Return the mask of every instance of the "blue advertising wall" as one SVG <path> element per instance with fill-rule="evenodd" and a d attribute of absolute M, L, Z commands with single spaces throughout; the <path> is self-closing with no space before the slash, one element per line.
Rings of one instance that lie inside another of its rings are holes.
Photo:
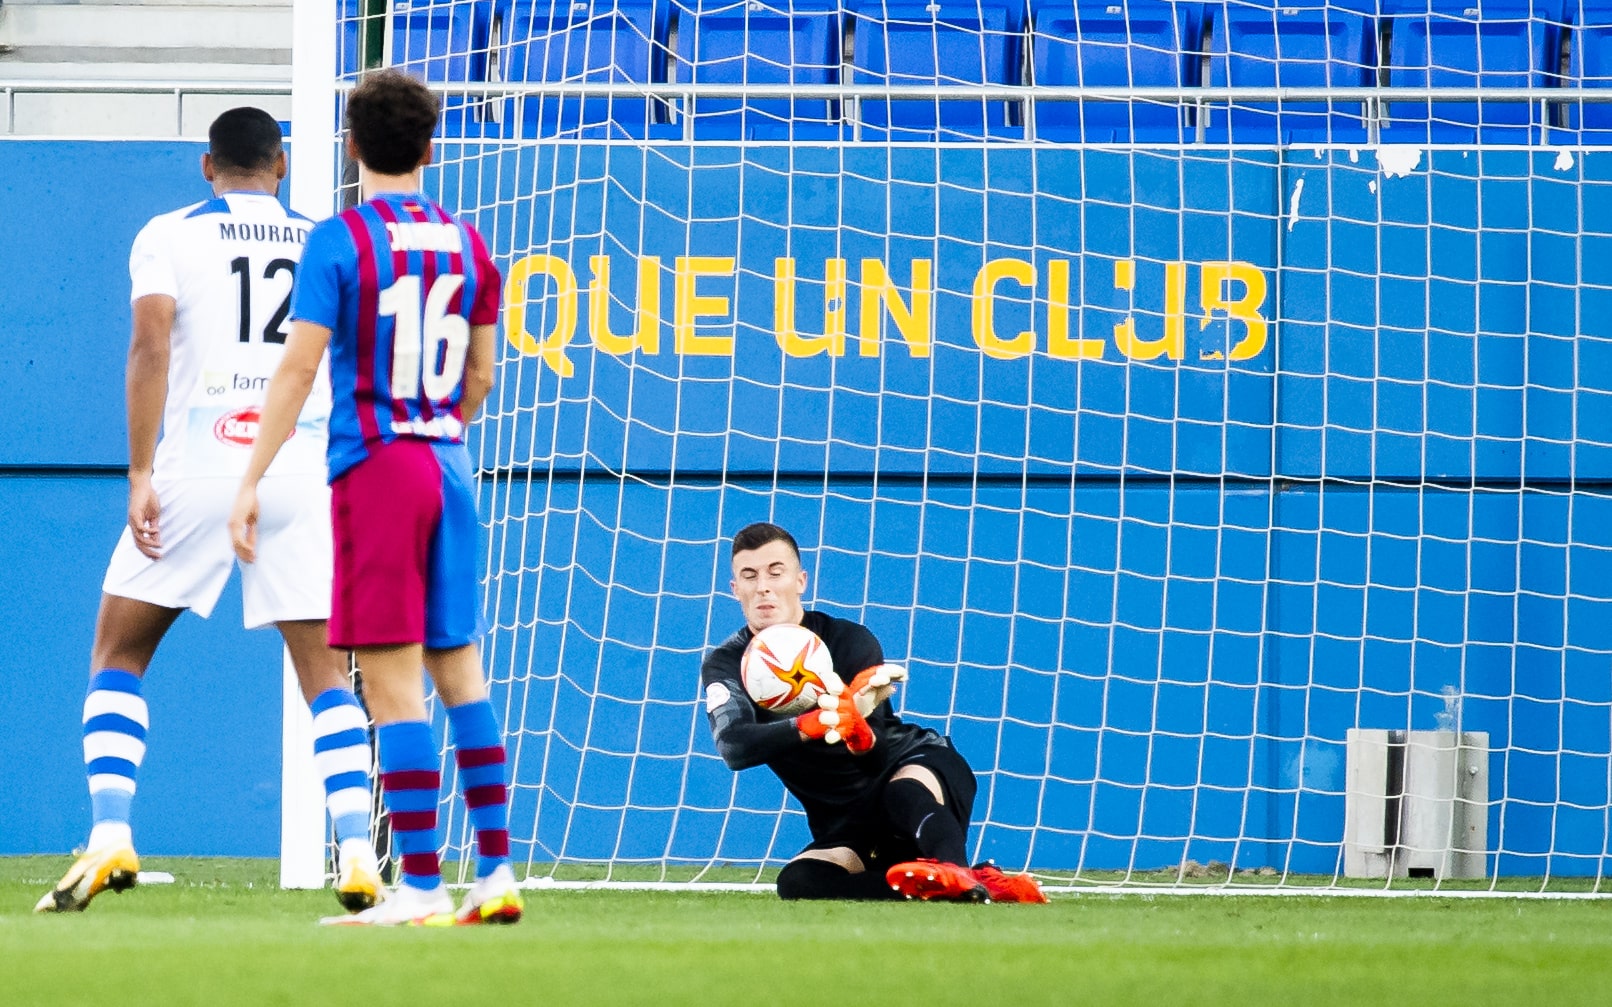
<path fill-rule="evenodd" d="M 0 362 L 13 403 L 0 444 L 0 567 L 7 581 L 0 605 L 12 665 L 0 678 L 0 786 L 8 795 L 0 820 L 0 853 L 66 852 L 85 841 L 90 807 L 82 764 L 80 716 L 101 579 L 125 518 L 127 453 L 122 372 L 129 336 L 128 248 L 139 228 L 153 215 L 207 197 L 200 170 L 201 145 L 189 143 L 0 141 L 0 212 L 12 237 L 0 243 Z M 181 618 L 152 665 L 146 688 L 153 730 L 141 777 L 136 824 L 143 850 L 155 854 L 273 855 L 279 849 L 280 649 L 274 633 L 243 631 L 238 583 L 232 582 L 210 620 Z"/>
<path fill-rule="evenodd" d="M 1338 868 L 1346 729 L 1431 727 L 1445 685 L 1462 693 L 1462 728 L 1491 734 L 1491 844 L 1500 873 L 1598 873 L 1607 850 L 1612 571 L 1612 387 L 1611 162 L 1541 150 L 1432 150 L 1407 171 L 1367 150 L 808 147 L 442 145 L 440 188 L 468 203 L 511 282 L 500 386 L 477 447 L 493 534 L 490 659 L 511 724 L 531 732 L 516 787 L 514 821 L 537 824 L 534 857 L 752 860 L 791 853 L 804 834 L 793 818 L 773 846 L 778 793 L 762 770 L 734 777 L 712 756 L 696 684 L 699 655 L 737 626 L 720 538 L 757 517 L 779 520 L 801 534 L 819 606 L 864 619 L 915 672 L 905 709 L 949 731 L 982 772 L 980 854 L 1044 867 L 1153 868 L 1190 858 L 1331 873 Z M 0 853 L 68 848 L 88 815 L 76 760 L 77 705 L 98 577 L 121 515 L 124 254 L 144 217 L 195 198 L 193 146 L 0 143 L 7 214 L 58 254 L 6 248 L 4 364 L 27 377 L 0 469 L 13 502 L 5 565 L 31 590 L 8 597 L 33 669 L 7 678 L 5 709 L 28 711 L 4 763 L 39 765 L 14 785 L 25 813 L 0 823 Z M 238 631 L 238 602 L 159 657 L 151 763 L 142 778 L 138 828 L 153 852 L 273 854 L 277 668 L 272 636 Z M 211 822 L 188 810 L 208 771 L 233 780 Z M 189 759 L 177 723 L 201 745 L 215 716 L 233 729 L 217 758 Z M 61 202 L 94 207 L 85 230 L 60 226 Z M 220 674 L 223 687 L 192 689 L 188 674 Z"/>

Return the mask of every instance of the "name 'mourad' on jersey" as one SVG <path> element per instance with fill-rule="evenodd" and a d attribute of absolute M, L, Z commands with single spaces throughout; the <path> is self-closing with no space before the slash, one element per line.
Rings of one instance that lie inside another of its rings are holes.
<path fill-rule="evenodd" d="M 154 460 L 155 471 L 166 475 L 237 478 L 247 467 L 269 381 L 283 354 L 293 282 L 312 223 L 264 193 L 232 192 L 152 218 L 137 235 L 130 254 L 131 301 L 153 294 L 174 297 L 178 308 L 170 334 L 168 385 L 161 435 Z M 269 470 L 268 475 L 324 473 L 329 382 L 318 380 L 289 440 Z"/>
<path fill-rule="evenodd" d="M 406 437 L 449 443 L 462 442 L 465 424 L 460 406 L 471 326 L 495 324 L 500 304 L 500 276 L 479 233 L 421 194 L 383 194 L 320 223 L 311 232 L 292 302 L 292 317 L 331 329 L 330 360 L 333 401 L 329 432 L 329 477 L 333 480 L 368 455 L 370 445 Z"/>

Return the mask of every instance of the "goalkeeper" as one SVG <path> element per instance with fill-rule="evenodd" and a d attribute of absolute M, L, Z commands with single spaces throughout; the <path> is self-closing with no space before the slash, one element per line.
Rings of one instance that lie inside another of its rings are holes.
<path fill-rule="evenodd" d="M 708 716 L 719 754 L 734 771 L 765 763 L 804 808 L 813 841 L 780 871 L 777 892 L 783 899 L 870 899 L 902 897 L 930 900 L 1045 902 L 1038 885 L 1029 875 L 1008 875 L 989 864 L 967 867 L 966 835 L 976 789 L 974 772 L 946 738 L 932 730 L 903 722 L 887 702 L 906 670 L 886 663 L 878 640 L 861 624 L 802 609 L 801 597 L 807 581 L 795 539 L 778 525 L 757 522 L 742 529 L 732 542 L 732 590 L 743 609 L 746 625 L 707 656 L 701 668 Z M 797 717 L 778 717 L 761 710 L 748 696 L 740 673 L 741 657 L 755 633 L 778 623 L 800 624 L 822 639 L 846 688 L 833 711 L 812 711 Z"/>

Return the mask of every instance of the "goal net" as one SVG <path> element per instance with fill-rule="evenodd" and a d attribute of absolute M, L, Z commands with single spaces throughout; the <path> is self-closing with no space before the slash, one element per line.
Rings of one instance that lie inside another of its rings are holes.
<path fill-rule="evenodd" d="M 447 107 L 426 189 L 486 234 L 507 280 L 500 382 L 474 435 L 487 537 L 485 661 L 513 760 L 512 841 L 524 875 L 561 882 L 760 884 L 808 841 L 803 817 L 765 768 L 732 773 L 713 752 L 698 681 L 701 657 L 742 623 L 728 589 L 728 537 L 755 519 L 781 523 L 802 542 L 810 606 L 864 622 L 912 673 L 898 710 L 949 735 L 980 776 L 969 853 L 1071 890 L 1603 892 L 1612 782 L 1612 293 L 1607 276 L 1612 164 L 1595 151 L 1602 112 L 1560 27 L 1574 15 L 1341 5 L 966 3 L 606 0 L 346 4 L 333 15 L 338 83 L 374 60 L 406 67 L 442 88 Z M 334 88 L 298 157 L 332 158 Z M 444 794 L 448 858 L 472 852 L 463 806 Z"/>

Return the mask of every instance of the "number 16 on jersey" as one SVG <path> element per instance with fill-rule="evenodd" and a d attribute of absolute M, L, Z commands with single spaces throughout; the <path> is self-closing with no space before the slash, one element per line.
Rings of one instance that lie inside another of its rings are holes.
<path fill-rule="evenodd" d="M 449 305 L 464 283 L 463 275 L 445 274 L 434 277 L 422 303 L 420 275 L 404 275 L 380 292 L 377 304 L 380 315 L 394 319 L 390 392 L 394 401 L 418 400 L 422 392 L 431 405 L 451 406 L 461 385 L 470 338 L 468 319 L 449 310 Z"/>

